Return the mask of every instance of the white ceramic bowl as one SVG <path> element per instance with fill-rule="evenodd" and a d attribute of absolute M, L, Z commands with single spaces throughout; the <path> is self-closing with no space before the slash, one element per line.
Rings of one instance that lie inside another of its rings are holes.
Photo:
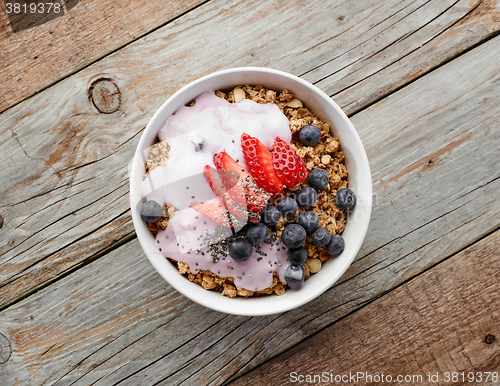
<path fill-rule="evenodd" d="M 151 263 L 162 277 L 175 289 L 195 302 L 207 307 L 224 313 L 249 316 L 276 314 L 298 307 L 314 299 L 333 285 L 341 276 L 353 261 L 361 246 L 368 227 L 372 204 L 372 189 L 370 169 L 365 151 L 357 132 L 348 118 L 338 106 L 327 94 L 305 80 L 284 72 L 265 68 L 243 67 L 219 71 L 203 77 L 183 87 L 162 104 L 150 121 L 141 137 L 132 165 L 130 179 L 130 196 L 133 221 L 138 238 L 143 249 Z M 159 129 L 166 119 L 180 107 L 187 104 L 200 94 L 209 90 L 228 90 L 242 84 L 259 85 L 278 91 L 288 89 L 318 116 L 331 125 L 333 134 L 340 139 L 341 147 L 345 155 L 345 162 L 348 169 L 348 185 L 356 194 L 357 202 L 347 221 L 346 228 L 342 235 L 345 240 L 345 249 L 342 254 L 327 261 L 320 272 L 310 277 L 299 290 L 287 290 L 283 296 L 272 295 L 260 297 L 240 298 L 227 298 L 216 292 L 206 290 L 179 274 L 177 270 L 160 252 L 146 224 L 140 217 L 139 208 L 142 201 L 140 187 L 145 171 L 142 152 L 152 144 Z"/>

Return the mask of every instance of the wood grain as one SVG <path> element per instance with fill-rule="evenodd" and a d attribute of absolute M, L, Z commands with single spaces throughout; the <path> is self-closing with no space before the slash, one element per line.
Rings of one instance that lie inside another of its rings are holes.
<path fill-rule="evenodd" d="M 12 18 L 13 14 L 8 15 L 4 2 L 0 2 L 0 62 L 2 66 L 0 81 L 2 88 L 0 95 L 0 112 L 79 70 L 125 45 L 150 32 L 202 3 L 202 0 L 152 1 L 136 0 L 120 3 L 109 0 L 65 0 L 57 18 L 55 12 L 17 15 L 17 21 Z M 15 28 L 20 24 L 25 25 L 29 19 L 33 19 L 33 28 Z M 37 26 L 33 16 L 40 17 L 45 15 L 45 21 Z M 68 7 L 68 3 L 74 3 L 72 7 Z M 17 3 L 26 3 L 22 0 Z"/>
<path fill-rule="evenodd" d="M 0 121 L 0 152 L 7 165 L 0 172 L 0 214 L 6 220 L 0 236 L 0 306 L 4 306 L 57 278 L 133 234 L 128 207 L 127 165 L 131 159 L 141 131 L 157 107 L 183 84 L 213 70 L 231 66 L 256 65 L 275 67 L 297 73 L 313 70 L 330 58 L 331 64 L 346 58 L 332 51 L 331 42 L 363 37 L 379 41 L 371 48 L 372 56 L 365 60 L 374 68 L 386 67 L 379 74 L 386 74 L 391 83 L 406 82 L 408 72 L 420 74 L 488 36 L 498 27 L 494 12 L 478 12 L 483 3 L 469 3 L 441 1 L 421 2 L 388 2 L 381 5 L 379 1 L 345 3 L 335 0 L 320 4 L 316 1 L 290 2 L 285 9 L 274 2 L 264 1 L 251 2 L 214 0 L 181 17 L 166 26 L 2 114 Z M 101 114 L 89 99 L 88 90 L 97 79 L 111 79 L 121 93 L 120 109 L 111 114 Z M 427 45 L 426 51 L 409 61 L 403 56 L 396 69 L 378 47 L 381 39 L 390 51 L 397 46 L 403 53 L 409 40 L 400 38 L 406 34 L 421 36 L 421 44 L 436 36 L 435 44 Z M 347 99 L 335 99 L 345 107 L 357 99 L 354 88 L 364 83 L 377 92 L 362 105 L 367 105 L 386 93 L 386 86 L 368 76 L 356 84 Z M 423 16 L 431 13 L 424 19 L 439 22 L 441 29 L 426 29 L 427 35 L 413 34 L 415 26 L 405 20 L 415 14 Z M 352 52 L 347 67 L 354 66 L 367 54 L 365 50 Z M 332 24 L 330 15 L 349 15 L 341 22 Z M 329 89 L 330 93 L 343 90 L 344 84 Z M 369 31 L 357 30 L 359 25 L 372 27 Z"/>
<path fill-rule="evenodd" d="M 324 328 L 354 312 L 442 261 L 498 228 L 500 204 L 495 197 L 500 187 L 498 146 L 500 142 L 498 127 L 500 107 L 497 85 L 500 78 L 499 68 L 494 65 L 499 53 L 498 41 L 491 40 L 356 115 L 353 120 L 367 146 L 375 181 L 376 200 L 369 232 L 360 255 L 339 282 L 324 294 L 305 306 L 283 314 L 257 318 L 227 316 L 196 305 L 175 292 L 156 274 L 143 255 L 137 240 L 133 240 L 22 301 L 0 312 L 0 331 L 10 341 L 12 352 L 10 359 L 0 366 L 6 380 L 13 384 L 21 384 L 27 379 L 53 383 L 112 384 L 119 382 L 130 384 L 219 384 L 239 376 Z M 424 101 L 414 95 L 426 95 Z"/>
<path fill-rule="evenodd" d="M 326 50 L 333 50 L 335 54 L 334 58 L 321 58 L 321 64 L 311 69 L 302 69 L 304 78 L 315 84 L 329 94 L 349 114 L 354 113 L 429 71 L 477 43 L 473 35 L 480 34 L 485 38 L 496 35 L 500 29 L 500 5 L 498 1 L 455 1 L 438 2 L 430 1 L 420 1 L 402 2 L 403 7 L 386 9 L 389 3 L 385 3 L 374 11 L 385 12 L 386 18 L 375 24 L 362 20 L 354 31 L 349 30 L 339 36 L 319 43 Z M 318 50 L 315 46 L 310 55 L 316 54 Z M 359 7 L 364 7 L 364 2 L 359 2 Z"/>
<path fill-rule="evenodd" d="M 479 372 L 498 372 L 500 368 L 500 346 L 498 342 L 500 313 L 500 294 L 499 290 L 500 274 L 498 262 L 500 255 L 500 230 L 491 235 L 368 305 L 361 310 L 337 322 L 234 382 L 231 386 L 286 384 L 300 375 L 304 377 L 308 374 L 320 376 L 326 372 L 326 382 L 314 382 L 314 384 L 329 384 L 330 376 L 362 373 L 374 376 L 383 374 L 392 376 L 395 382 L 398 375 L 412 377 L 396 384 L 451 384 L 445 381 L 445 372 L 456 372 L 459 380 L 456 384 L 471 383 L 467 377 L 473 373 L 479 381 Z M 484 374 L 483 381 L 476 384 L 498 384 L 499 380 L 485 382 L 488 375 Z M 489 335 L 495 336 L 495 341 L 489 344 L 484 339 Z M 439 382 L 431 383 L 428 375 L 438 376 Z M 366 384 L 369 379 L 360 377 L 357 384 Z M 461 377 L 461 373 L 465 373 L 465 383 Z"/>

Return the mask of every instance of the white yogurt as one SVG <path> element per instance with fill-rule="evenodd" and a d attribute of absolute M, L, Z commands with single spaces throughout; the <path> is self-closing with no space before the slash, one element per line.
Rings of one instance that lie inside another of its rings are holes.
<path fill-rule="evenodd" d="M 217 226 L 211 219 L 195 211 L 189 207 L 192 202 L 201 202 L 211 200 L 217 200 L 202 172 L 205 165 L 213 166 L 213 155 L 224 150 L 241 165 L 246 168 L 240 144 L 240 137 L 243 132 L 257 138 L 270 150 L 276 136 L 289 144 L 291 140 L 289 121 L 274 103 L 260 104 L 246 99 L 234 104 L 216 96 L 212 90 L 197 96 L 193 107 L 184 106 L 178 109 L 165 123 L 158 132 L 158 138 L 167 140 L 170 147 L 167 166 L 154 168 L 141 185 L 142 196 L 149 200 L 154 200 L 163 205 L 168 203 L 176 205 L 177 213 L 170 221 L 167 229 L 157 234 L 157 243 L 164 256 L 187 263 L 193 273 L 203 270 L 208 270 L 223 277 L 233 277 L 236 286 L 251 290 L 260 290 L 268 287 L 272 284 L 273 270 L 277 271 L 281 280 L 284 281 L 284 271 L 287 259 L 286 249 L 279 240 L 273 245 L 264 243 L 259 247 L 262 254 L 255 252 L 247 262 L 235 262 L 230 257 L 214 262 L 209 250 L 206 234 L 213 234 Z"/>

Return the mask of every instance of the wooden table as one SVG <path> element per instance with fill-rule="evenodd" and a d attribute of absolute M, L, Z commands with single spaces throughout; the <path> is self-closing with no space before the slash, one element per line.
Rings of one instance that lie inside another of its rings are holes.
<path fill-rule="evenodd" d="M 122 2 L 107 0 L 63 0 L 61 12 L 30 23 L 7 14 L 7 0 L 0 2 L 0 258 L 0 385 L 125 385 L 182 384 L 278 385 L 303 381 L 360 384 L 391 379 L 398 384 L 500 383 L 492 372 L 500 372 L 500 213 L 500 2 L 482 0 L 347 0 L 254 0 L 133 0 Z M 215 70 L 239 66 L 265 66 L 291 72 L 315 84 L 331 96 L 351 118 L 367 150 L 373 174 L 374 206 L 369 231 L 359 255 L 343 277 L 323 295 L 303 307 L 283 314 L 253 318 L 224 315 L 191 302 L 167 285 L 147 260 L 135 236 L 128 201 L 128 167 L 142 131 L 158 106 L 182 85 Z"/>

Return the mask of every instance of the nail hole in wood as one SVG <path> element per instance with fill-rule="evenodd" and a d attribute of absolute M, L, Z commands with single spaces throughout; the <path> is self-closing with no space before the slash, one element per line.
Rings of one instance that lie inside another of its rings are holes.
<path fill-rule="evenodd" d="M 487 334 L 485 338 L 485 342 L 488 344 L 492 344 L 495 340 L 495 336 L 491 334 Z"/>
<path fill-rule="evenodd" d="M 121 95 L 120 91 L 115 83 L 111 79 L 107 78 L 100 78 L 93 82 L 89 89 L 89 97 L 96 108 L 102 113 L 106 114 L 110 114 L 118 110 L 120 106 L 121 102 Z"/>

